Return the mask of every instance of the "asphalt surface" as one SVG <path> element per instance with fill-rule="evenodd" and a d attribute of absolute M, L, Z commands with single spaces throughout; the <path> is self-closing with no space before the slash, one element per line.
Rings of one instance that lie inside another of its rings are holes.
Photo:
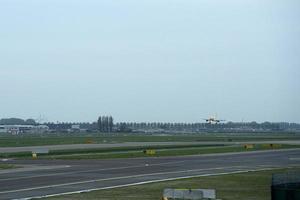
<path fill-rule="evenodd" d="M 157 146 L 180 145 L 206 145 L 223 144 L 227 145 L 248 144 L 287 144 L 300 145 L 300 140 L 288 140 L 284 141 L 276 140 L 273 140 L 269 141 L 255 141 L 233 142 L 223 142 L 213 141 L 185 142 L 133 142 L 115 143 L 111 143 L 89 144 L 74 144 L 56 145 L 36 146 L 14 147 L 0 147 L 0 152 L 2 153 L 25 152 L 30 152 L 38 150 L 61 150 L 80 149 L 105 148 L 126 147 Z"/>
<path fill-rule="evenodd" d="M 300 166 L 300 149 L 293 149 L 289 150 L 283 150 L 252 152 L 189 156 L 173 157 L 121 159 L 103 160 L 19 160 L 1 161 L 0 163 L 10 163 L 25 166 L 21 169 L 5 170 L 1 170 L 0 177 L 0 199 L 22 199 L 82 191 L 116 187 L 133 184 L 137 184 L 168 179 L 183 177 L 204 176 L 209 175 L 240 172 L 280 167 Z"/>

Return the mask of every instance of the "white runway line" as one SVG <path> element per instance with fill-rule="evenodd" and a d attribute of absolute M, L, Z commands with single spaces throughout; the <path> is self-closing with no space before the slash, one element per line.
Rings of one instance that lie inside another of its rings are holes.
<path fill-rule="evenodd" d="M 41 189 L 57 187 L 75 185 L 89 183 L 104 181 L 116 180 L 125 179 L 142 177 L 149 176 L 161 175 L 172 174 L 182 173 L 193 172 L 205 171 L 214 170 L 231 169 L 235 168 L 239 168 L 239 166 L 236 166 L 232 167 L 221 167 L 215 168 L 199 169 L 187 170 L 168 172 L 161 172 L 146 174 L 133 175 L 129 176 L 117 177 L 110 178 L 98 179 L 82 181 L 67 183 L 57 184 L 44 186 L 29 188 L 19 189 L 15 190 L 1 191 L 0 194 L 4 194 L 11 193 L 26 191 Z"/>
<path fill-rule="evenodd" d="M 158 166 L 173 164 L 176 164 L 181 163 L 186 161 L 172 161 L 170 162 L 161 163 L 153 164 L 148 164 L 150 163 L 136 165 L 123 167 L 118 167 L 101 169 L 83 170 L 79 171 L 67 172 L 51 173 L 42 175 L 24 176 L 17 177 L 13 178 L 10 178 L 0 179 L 0 181 L 19 180 L 20 179 L 34 178 L 51 176 L 60 175 L 67 175 L 81 173 L 99 172 L 102 171 L 114 170 L 125 169 L 145 167 Z M 34 171 L 37 169 L 33 169 L 29 170 L 30 169 L 21 171 L 19 172 Z M 4 172 L 7 173 L 15 173 L 15 171 L 10 171 L 12 172 L 7 171 L 9 172 Z M 55 168 L 48 168 L 51 169 L 57 169 Z M 64 166 L 67 167 L 72 167 L 70 166 Z M 47 168 L 42 168 L 45 169 L 49 169 Z M 1 175 L 1 170 L 0 173 Z"/>
<path fill-rule="evenodd" d="M 224 175 L 233 174 L 245 173 L 250 172 L 261 171 L 278 169 L 280 168 L 265 168 L 261 169 L 247 170 L 242 170 L 230 172 L 214 173 L 210 174 L 206 174 L 189 176 L 178 177 L 174 178 L 160 179 L 148 181 L 139 182 L 135 183 L 113 186 L 98 188 L 83 190 L 70 192 L 60 193 L 48 195 L 38 196 L 29 197 L 17 199 L 14 200 L 25 200 L 38 199 L 42 198 L 59 196 L 64 195 L 68 195 L 82 193 L 90 192 L 98 190 L 105 190 L 109 189 L 120 188 L 124 187 L 141 185 L 145 184 L 161 182 L 168 181 L 184 179 L 191 178 L 203 177 L 212 176 Z"/>

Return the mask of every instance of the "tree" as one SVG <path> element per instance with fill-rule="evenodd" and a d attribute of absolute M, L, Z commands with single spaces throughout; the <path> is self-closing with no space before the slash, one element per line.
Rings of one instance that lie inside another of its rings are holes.
<path fill-rule="evenodd" d="M 100 132 L 103 131 L 103 127 L 101 115 L 100 117 L 99 115 L 97 123 L 98 127 L 98 129 Z"/>
<path fill-rule="evenodd" d="M 129 128 L 128 127 L 126 123 L 125 122 L 121 122 L 123 123 L 120 123 L 119 128 L 119 132 L 130 132 L 133 131 Z"/>
<path fill-rule="evenodd" d="M 22 119 L 16 118 L 9 118 L 5 119 L 1 119 L 0 121 L 0 124 L 5 125 L 24 125 L 25 123 L 26 122 Z"/>
<path fill-rule="evenodd" d="M 36 123 L 34 119 L 28 119 L 25 121 L 26 125 L 35 125 Z"/>
<path fill-rule="evenodd" d="M 109 132 L 112 132 L 113 130 L 113 118 L 111 115 L 108 119 Z"/>
<path fill-rule="evenodd" d="M 108 132 L 108 118 L 106 116 L 102 116 L 102 120 L 103 130 L 101 131 L 105 132 Z"/>

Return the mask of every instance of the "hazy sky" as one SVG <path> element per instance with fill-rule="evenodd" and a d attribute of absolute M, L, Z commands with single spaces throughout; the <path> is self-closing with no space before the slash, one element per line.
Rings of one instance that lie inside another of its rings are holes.
<path fill-rule="evenodd" d="M 203 118 L 217 113 L 219 118 L 235 121 L 281 121 L 300 122 L 300 0 L 135 0 L 22 0 L 0 0 L 0 118 L 8 117 L 37 118 L 40 114 L 48 121 L 95 121 L 99 115 L 113 115 L 116 121 L 138 121 L 199 122 Z"/>

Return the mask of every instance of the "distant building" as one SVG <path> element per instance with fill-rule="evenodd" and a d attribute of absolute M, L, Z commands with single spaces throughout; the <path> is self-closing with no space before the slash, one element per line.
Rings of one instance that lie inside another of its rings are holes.
<path fill-rule="evenodd" d="M 38 126 L 30 125 L 0 125 L 0 133 L 9 133 L 13 135 L 18 135 L 20 133 L 42 133 L 47 132 L 49 131 L 49 127 L 45 125 L 36 125 Z"/>
<path fill-rule="evenodd" d="M 71 129 L 68 129 L 68 132 L 80 132 L 81 131 L 80 126 L 79 124 L 72 124 L 71 127 Z"/>
<path fill-rule="evenodd" d="M 71 124 L 71 129 L 74 129 L 77 130 L 75 129 L 80 130 L 80 125 L 78 124 L 73 124 L 72 126 Z"/>

